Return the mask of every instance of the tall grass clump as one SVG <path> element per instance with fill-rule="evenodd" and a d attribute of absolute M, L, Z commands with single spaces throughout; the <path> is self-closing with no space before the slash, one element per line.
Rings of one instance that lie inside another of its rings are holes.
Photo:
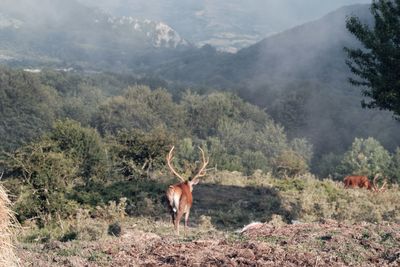
<path fill-rule="evenodd" d="M 10 202 L 5 191 L 0 184 L 0 266 L 9 267 L 18 266 L 18 260 L 14 253 L 12 244 L 13 238 L 13 234 L 15 227 L 14 223 L 15 221 L 14 215 L 10 209 Z"/>

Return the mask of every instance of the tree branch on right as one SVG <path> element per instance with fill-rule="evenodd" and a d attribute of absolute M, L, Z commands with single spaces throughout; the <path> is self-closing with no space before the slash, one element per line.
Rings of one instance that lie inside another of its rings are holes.
<path fill-rule="evenodd" d="M 362 87 L 362 94 L 367 98 L 361 101 L 364 108 L 375 108 L 391 111 L 396 119 L 400 121 L 400 0 L 373 0 L 370 9 L 374 20 L 372 24 L 362 23 L 358 17 L 352 16 L 348 17 L 346 23 L 347 28 L 362 44 L 362 48 L 353 48 L 345 47 L 344 49 L 347 54 L 347 58 L 346 62 L 354 76 L 348 79 L 351 84 Z"/>

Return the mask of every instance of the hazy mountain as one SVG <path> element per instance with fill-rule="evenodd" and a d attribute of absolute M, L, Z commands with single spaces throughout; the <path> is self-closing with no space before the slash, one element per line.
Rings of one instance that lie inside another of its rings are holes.
<path fill-rule="evenodd" d="M 196 53 L 188 55 L 160 69 L 160 73 L 166 77 L 180 78 L 189 82 L 200 82 L 206 77 L 211 78 L 217 76 L 225 79 L 226 85 L 234 85 L 238 83 L 249 82 L 252 87 L 256 84 L 275 81 L 312 80 L 335 82 L 345 82 L 349 74 L 348 69 L 345 65 L 345 55 L 343 51 L 343 46 L 357 46 L 358 44 L 354 37 L 346 30 L 345 25 L 346 17 L 351 14 L 364 18 L 367 22 L 370 18 L 368 5 L 354 5 L 341 8 L 319 19 L 290 29 L 278 34 L 269 37 L 232 55 L 220 53 L 209 47 L 196 52 L 202 54 L 208 50 L 208 57 L 201 55 L 204 60 L 196 57 Z M 211 60 L 215 64 L 206 64 Z M 178 67 L 173 67 L 174 63 Z M 199 60 L 190 60 L 194 58 Z"/>
<path fill-rule="evenodd" d="M 203 0 L 149 0 L 145 1 L 137 0 L 78 0 L 87 5 L 99 7 L 115 15 L 122 16 L 132 16 L 159 20 L 160 19 L 171 25 L 192 42 L 199 46 L 210 44 L 218 49 L 234 52 L 239 49 L 253 44 L 270 35 L 317 18 L 341 6 L 357 3 L 369 3 L 371 0 L 338 0 L 332 1 L 310 0 L 250 0 L 246 1 L 236 0 L 225 1 Z"/>
<path fill-rule="evenodd" d="M 358 42 L 348 33 L 345 27 L 346 15 L 355 14 L 367 22 L 372 20 L 367 5 L 358 5 L 343 7 L 317 20 L 290 29 L 271 36 L 234 54 L 220 52 L 213 47 L 207 45 L 199 49 L 194 48 L 167 25 L 137 17 L 117 17 L 96 9 L 83 6 L 75 1 L 53 0 L 41 1 L 42 6 L 35 6 L 28 0 L 5 0 L 0 3 L 0 60 L 13 64 L 22 60 L 25 64 L 43 62 L 47 65 L 74 65 L 102 70 L 126 70 L 149 73 L 174 82 L 178 82 L 195 87 L 214 88 L 236 91 L 244 98 L 264 108 L 279 122 L 285 126 L 291 137 L 307 137 L 315 146 L 317 155 L 328 152 L 344 152 L 355 138 L 373 136 L 389 148 L 399 146 L 398 136 L 400 125 L 392 119 L 390 113 L 378 111 L 362 110 L 360 104 L 361 96 L 358 89 L 350 86 L 346 79 L 351 75 L 345 63 L 344 46 L 358 46 Z M 14 5 L 23 2 L 27 5 Z M 181 9 L 178 5 L 176 13 Z"/>
<path fill-rule="evenodd" d="M 393 120 L 390 113 L 374 110 L 366 110 L 361 108 L 360 102 L 362 98 L 359 88 L 352 87 L 347 81 L 351 74 L 345 62 L 344 46 L 355 47 L 361 45 L 345 28 L 346 17 L 352 14 L 358 16 L 366 23 L 371 23 L 369 5 L 354 5 L 344 7 L 330 13 L 318 20 L 301 25 L 264 39 L 256 44 L 241 50 L 236 54 L 222 54 L 209 47 L 159 67 L 157 73 L 165 78 L 172 80 L 180 80 L 189 84 L 199 84 L 210 87 L 237 91 L 242 97 L 267 109 L 270 114 L 287 128 L 291 136 L 304 136 L 310 139 L 315 146 L 317 152 L 341 152 L 349 146 L 355 137 L 375 137 L 388 147 L 397 147 L 400 124 Z"/>
<path fill-rule="evenodd" d="M 94 63 L 98 66 L 109 67 L 113 65 L 126 64 L 138 57 L 156 50 L 164 50 L 190 47 L 190 44 L 168 25 L 162 22 L 130 17 L 120 17 L 112 16 L 98 9 L 89 8 L 75 1 L 53 0 L 36 1 L 20 0 L 13 1 L 5 0 L 0 3 L 0 60 L 7 61 L 34 63 L 39 62 L 59 64 L 66 62 L 84 66 L 88 62 Z"/>

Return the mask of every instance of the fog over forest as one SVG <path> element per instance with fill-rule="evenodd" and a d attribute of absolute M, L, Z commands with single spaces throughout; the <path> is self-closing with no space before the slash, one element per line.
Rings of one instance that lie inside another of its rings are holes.
<path fill-rule="evenodd" d="M 46 68 L 80 70 L 86 73 L 100 73 L 107 71 L 118 73 L 130 73 L 154 85 L 160 84 L 178 98 L 186 88 L 202 92 L 211 92 L 216 89 L 234 93 L 265 110 L 278 123 L 284 126 L 289 138 L 305 138 L 313 145 L 314 159 L 320 159 L 323 155 L 344 153 L 356 137 L 374 137 L 393 153 L 398 145 L 397 135 L 400 126 L 391 116 L 390 112 L 362 109 L 360 103 L 363 98 L 359 89 L 347 83 L 351 74 L 345 63 L 344 46 L 356 47 L 360 45 L 344 26 L 348 15 L 357 15 L 366 23 L 371 22 L 368 1 L 259 1 L 253 0 L 244 4 L 240 0 L 227 3 L 220 1 L 101 1 L 81 0 L 65 1 L 61 0 L 36 2 L 25 0 L 1 0 L 0 29 L 0 59 L 5 65 L 37 69 Z"/>

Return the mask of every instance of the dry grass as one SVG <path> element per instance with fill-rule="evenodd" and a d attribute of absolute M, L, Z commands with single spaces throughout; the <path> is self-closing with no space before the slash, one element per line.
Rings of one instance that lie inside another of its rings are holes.
<path fill-rule="evenodd" d="M 15 225 L 16 219 L 15 221 L 14 215 L 10 209 L 10 202 L 4 189 L 0 184 L 0 266 L 9 267 L 15 266 L 19 266 L 17 257 L 15 256 L 12 243 L 13 241 L 13 234 L 15 229 Z"/>
<path fill-rule="evenodd" d="M 229 192 L 233 192 L 234 198 L 228 203 L 231 207 L 235 201 L 248 201 L 252 206 L 241 207 L 237 211 L 250 212 L 253 206 L 258 211 L 253 215 L 258 216 L 263 215 L 269 220 L 272 214 L 283 215 L 288 222 L 292 220 L 299 220 L 303 222 L 315 222 L 321 219 L 333 219 L 338 221 L 361 222 L 365 221 L 373 223 L 386 222 L 400 223 L 400 191 L 398 185 L 392 185 L 384 192 L 377 193 L 362 189 L 345 189 L 343 183 L 333 181 L 329 179 L 319 180 L 310 174 L 306 174 L 292 178 L 280 179 L 275 178 L 269 173 L 256 172 L 251 176 L 246 177 L 237 172 L 220 172 L 207 179 L 208 184 L 200 185 L 208 188 L 197 195 L 199 204 L 207 203 L 203 198 L 210 197 L 215 206 L 217 195 L 224 195 L 223 202 L 229 197 Z M 255 217 L 254 220 L 266 221 L 260 217 Z M 269 203 L 276 203 L 273 205 L 266 205 Z M 229 214 L 236 214 L 232 210 Z M 203 209 L 208 211 L 208 206 Z"/>
<path fill-rule="evenodd" d="M 24 265 L 43 266 L 205 266 L 244 266 L 248 265 L 271 266 L 399 266 L 400 260 L 399 236 L 400 216 L 400 192 L 398 187 L 393 186 L 383 193 L 376 194 L 365 190 L 345 190 L 342 184 L 328 180 L 319 180 L 309 174 L 293 178 L 277 179 L 270 174 L 259 172 L 247 177 L 237 172 L 218 172 L 206 178 L 193 189 L 194 203 L 190 218 L 188 235 L 176 236 L 166 209 L 157 208 L 154 212 L 158 216 L 150 216 L 146 209 L 156 206 L 148 204 L 135 203 L 135 208 L 144 213 L 142 216 L 126 217 L 122 208 L 124 201 L 120 201 L 120 206 L 112 202 L 108 205 L 96 209 L 95 219 L 85 213 L 71 224 L 76 237 L 69 239 L 65 238 L 43 242 L 19 243 L 17 252 Z M 119 237 L 104 234 L 105 226 L 116 221 L 120 223 L 122 231 Z M 256 227 L 239 235 L 236 230 L 253 221 L 262 221 Z M 96 229 L 100 229 L 102 234 L 97 234 Z M 147 202 L 147 196 L 142 201 Z"/>
<path fill-rule="evenodd" d="M 162 221 L 156 221 L 146 218 L 137 218 L 129 219 L 123 225 L 122 235 L 118 237 L 108 236 L 96 241 L 75 241 L 64 242 L 54 241 L 44 244 L 32 244 L 22 247 L 18 252 L 25 266 L 90 266 L 244 266 L 386 266 L 399 266 L 400 262 L 400 228 L 399 224 L 343 223 L 332 220 L 326 220 L 316 223 L 284 224 L 276 215 L 269 223 L 259 223 L 241 234 L 231 232 L 209 231 L 209 226 L 207 222 L 195 228 L 190 228 L 187 236 L 175 235 L 172 225 Z"/>

